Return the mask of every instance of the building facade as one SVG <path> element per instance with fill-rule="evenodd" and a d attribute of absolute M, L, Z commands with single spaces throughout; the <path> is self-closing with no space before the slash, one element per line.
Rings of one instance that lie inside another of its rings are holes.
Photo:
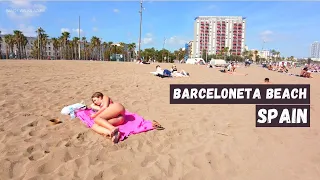
<path fill-rule="evenodd" d="M 192 46 L 193 52 L 193 57 L 202 57 L 203 53 L 205 52 L 209 54 L 217 54 L 224 50 L 227 46 L 229 53 L 233 55 L 239 55 L 243 52 L 245 47 L 246 25 L 246 18 L 239 16 L 200 16 L 195 18 L 194 27 L 194 35 L 193 48 Z"/>
<path fill-rule="evenodd" d="M 36 42 L 37 38 L 35 37 L 27 37 L 28 43 L 25 48 L 26 52 L 27 59 L 28 58 L 32 58 L 32 52 L 34 43 L 38 43 Z M 46 50 L 44 56 L 48 58 L 48 57 L 53 58 L 54 56 L 54 52 L 53 43 L 49 38 L 48 41 L 46 45 Z M 6 58 L 7 51 L 7 47 L 9 48 L 8 46 L 5 41 L 5 35 L 0 35 L 1 39 L 2 37 L 1 49 L 1 53 L 4 58 Z M 13 54 L 10 56 L 17 57 L 18 53 L 18 50 L 16 46 L 14 46 L 13 51 L 14 54 Z M 9 56 L 11 50 L 9 49 Z M 59 52 L 56 53 L 59 54 Z"/>
<path fill-rule="evenodd" d="M 320 58 L 320 42 L 316 41 L 315 42 L 311 44 L 310 53 L 311 58 Z"/>
<path fill-rule="evenodd" d="M 272 55 L 270 50 L 263 50 L 259 51 L 259 57 L 262 58 L 269 59 L 271 56 Z"/>

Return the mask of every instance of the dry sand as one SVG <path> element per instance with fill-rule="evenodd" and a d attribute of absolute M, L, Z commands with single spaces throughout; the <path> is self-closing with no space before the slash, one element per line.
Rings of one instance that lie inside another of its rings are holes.
<path fill-rule="evenodd" d="M 320 176 L 320 158 L 319 123 L 320 96 L 320 74 L 316 74 L 314 79 L 307 79 L 289 76 L 265 70 L 257 67 L 239 68 L 239 72 L 248 72 L 249 76 L 234 76 L 220 73 L 217 69 L 210 69 L 203 66 L 178 65 L 178 69 L 184 69 L 192 74 L 190 78 L 161 79 L 148 73 L 155 70 L 155 65 L 139 65 L 131 63 L 98 62 L 82 61 L 11 61 L 1 60 L 0 65 L 0 114 L 1 118 L 0 135 L 0 179 L 66 180 L 77 179 L 91 180 L 108 179 L 128 180 L 132 179 L 141 180 L 187 179 L 232 180 L 318 180 Z M 262 83 L 265 77 L 269 77 L 272 83 L 310 83 L 313 108 L 311 112 L 311 128 L 255 128 L 255 105 L 169 105 L 169 84 L 174 83 Z M 72 120 L 59 115 L 61 107 L 84 100 L 89 104 L 91 94 L 96 91 L 101 91 L 112 97 L 114 101 L 121 102 L 129 111 L 138 113 L 147 119 L 159 121 L 167 129 L 163 131 L 153 131 L 132 136 L 117 145 L 87 129 L 78 119 Z M 60 118 L 64 122 L 50 127 L 48 119 Z M 169 68 L 171 64 L 160 64 L 165 68 Z"/>

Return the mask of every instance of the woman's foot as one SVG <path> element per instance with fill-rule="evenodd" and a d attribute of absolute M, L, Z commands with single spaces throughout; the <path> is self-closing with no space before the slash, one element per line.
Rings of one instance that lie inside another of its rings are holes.
<path fill-rule="evenodd" d="M 117 133 L 119 132 L 119 128 L 115 127 L 112 131 L 111 129 L 111 133 L 110 136 L 112 137 Z"/>
<path fill-rule="evenodd" d="M 111 139 L 114 144 L 118 143 L 120 139 L 120 133 L 118 130 L 112 137 L 112 139 Z"/>

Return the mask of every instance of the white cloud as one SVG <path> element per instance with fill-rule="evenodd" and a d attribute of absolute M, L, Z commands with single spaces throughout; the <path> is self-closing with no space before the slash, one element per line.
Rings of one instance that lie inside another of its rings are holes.
<path fill-rule="evenodd" d="M 261 40 L 265 42 L 269 42 L 273 40 L 272 38 L 274 34 L 274 32 L 269 30 L 266 30 L 262 32 L 261 31 L 260 36 Z"/>
<path fill-rule="evenodd" d="M 10 30 L 0 27 L 1 35 L 12 33 L 9 31 Z"/>
<path fill-rule="evenodd" d="M 68 28 L 61 28 L 61 33 L 66 32 L 70 32 L 70 29 Z"/>
<path fill-rule="evenodd" d="M 19 30 L 26 36 L 30 37 L 34 37 L 38 34 L 36 32 L 36 28 L 33 26 L 29 26 L 24 24 L 20 24 L 18 30 Z"/>
<path fill-rule="evenodd" d="M 80 31 L 77 27 L 77 29 L 72 29 L 72 31 L 74 35 L 74 36 L 78 36 L 79 35 L 79 31 L 81 36 L 85 36 L 85 31 L 84 33 L 83 29 L 80 29 Z"/>
<path fill-rule="evenodd" d="M 95 33 L 96 31 L 97 33 L 98 29 L 97 27 L 93 27 L 92 29 Z"/>
<path fill-rule="evenodd" d="M 121 11 L 118 9 L 113 9 L 114 14 L 115 13 L 119 13 Z"/>
<path fill-rule="evenodd" d="M 94 16 L 92 19 L 92 22 L 96 22 L 97 20 Z"/>
<path fill-rule="evenodd" d="M 7 34 L 13 34 L 14 29 L 15 30 L 18 30 L 22 32 L 25 36 L 30 37 L 35 37 L 37 35 L 36 30 L 36 28 L 34 26 L 22 24 L 19 24 L 17 28 L 11 29 L 0 28 L 1 33 L 2 35 Z"/>
<path fill-rule="evenodd" d="M 26 0 L 11 0 L 11 3 L 16 6 L 21 6 L 19 7 L 23 6 L 22 7 L 30 6 L 30 1 Z"/>
<path fill-rule="evenodd" d="M 184 44 L 188 42 L 189 41 L 184 39 L 184 38 L 176 36 L 173 36 L 167 39 L 166 40 L 166 44 L 177 46 L 186 45 Z"/>
<path fill-rule="evenodd" d="M 154 44 L 154 37 L 152 33 L 147 33 L 145 37 L 141 39 L 141 44 L 148 45 Z"/>
<path fill-rule="evenodd" d="M 38 3 L 31 3 L 31 1 L 29 0 L 11 0 L 9 6 L 6 10 L 6 13 L 9 18 L 16 21 L 21 20 L 19 21 L 24 21 L 31 18 L 39 16 L 46 11 L 47 7 L 45 5 Z"/>

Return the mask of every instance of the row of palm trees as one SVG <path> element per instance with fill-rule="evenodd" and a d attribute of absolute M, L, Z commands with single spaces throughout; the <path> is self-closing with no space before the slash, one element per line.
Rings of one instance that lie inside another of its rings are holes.
<path fill-rule="evenodd" d="M 79 60 L 79 59 L 90 60 L 110 60 L 112 54 L 121 54 L 127 59 L 131 59 L 136 55 L 135 51 L 136 43 L 126 44 L 122 42 L 116 44 L 112 42 L 103 42 L 99 37 L 93 36 L 89 42 L 85 36 L 80 41 L 79 37 L 74 37 L 70 40 L 70 32 L 62 32 L 61 36 L 57 38 L 53 37 L 50 40 L 44 29 L 40 28 L 35 31 L 38 35 L 36 39 L 32 41 L 28 42 L 28 38 L 20 31 L 17 30 L 13 31 L 13 34 L 6 34 L 4 37 L 4 41 L 6 44 L 6 59 L 15 58 L 21 59 L 25 58 L 29 58 L 26 49 L 27 44 L 30 43 L 32 46 L 31 54 L 31 58 L 40 59 L 46 59 L 51 58 L 56 59 Z M 0 59 L 2 56 L 1 48 L 3 40 L 0 36 Z M 51 46 L 54 53 L 49 55 L 47 52 L 51 52 Z M 52 46 L 48 45 L 52 43 Z"/>
<path fill-rule="evenodd" d="M 18 30 L 14 30 L 13 33 L 14 34 L 8 34 L 3 37 L 5 38 L 1 38 L 0 36 L 0 59 L 3 55 L 2 54 L 1 48 L 2 50 L 2 43 L 4 42 L 7 44 L 6 49 L 6 58 L 9 59 L 10 57 L 10 55 L 15 54 L 14 49 L 15 46 L 17 48 L 17 52 L 16 57 L 22 59 L 20 58 L 26 57 L 26 47 L 28 43 L 28 39 L 27 38 L 22 32 Z M 1 35 L 1 30 L 0 33 Z"/>
<path fill-rule="evenodd" d="M 80 37 L 74 37 L 70 39 L 70 32 L 62 32 L 61 36 L 57 38 L 51 38 L 49 41 L 48 37 L 49 37 L 41 27 L 37 31 L 38 36 L 33 46 L 32 57 L 36 57 L 39 59 L 44 59 L 47 54 L 45 53 L 47 48 L 46 44 L 50 41 L 52 44 L 54 54 L 52 55 L 54 59 L 79 60 L 79 59 L 88 60 L 111 60 L 111 54 L 120 54 L 124 55 L 127 59 L 131 59 L 135 54 L 135 50 L 136 46 L 135 43 L 127 44 L 122 42 L 115 44 L 112 42 L 104 42 L 98 37 L 94 36 L 88 41 L 86 37 L 78 38 Z"/>

